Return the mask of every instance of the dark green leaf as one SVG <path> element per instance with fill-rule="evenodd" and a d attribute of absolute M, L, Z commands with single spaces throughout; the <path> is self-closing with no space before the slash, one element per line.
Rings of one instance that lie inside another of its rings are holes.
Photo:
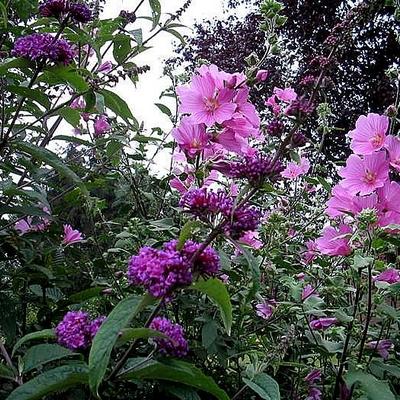
<path fill-rule="evenodd" d="M 116 34 L 113 40 L 114 45 L 113 54 L 116 61 L 120 64 L 122 64 L 125 60 L 130 52 L 132 48 L 131 45 L 131 38 L 128 36 L 124 34 Z"/>
<path fill-rule="evenodd" d="M 160 111 L 170 117 L 172 116 L 172 112 L 171 111 L 168 107 L 163 104 L 159 103 L 155 103 L 155 104 L 160 110 Z"/>
<path fill-rule="evenodd" d="M 273 378 L 268 375 L 264 373 L 260 373 L 255 376 L 253 380 L 248 380 L 250 379 L 243 378 L 243 380 L 246 384 L 248 386 L 255 392 L 264 400 L 280 400 L 280 395 L 279 386 L 277 382 Z"/>
<path fill-rule="evenodd" d="M 89 85 L 81 75 L 75 70 L 69 67 L 63 66 L 58 66 L 47 69 L 39 79 L 53 85 L 63 83 L 67 83 L 79 92 L 84 92 L 89 89 Z"/>
<path fill-rule="evenodd" d="M 101 287 L 92 287 L 80 292 L 74 294 L 70 296 L 69 300 L 73 303 L 80 303 L 97 296 L 101 293 L 100 292 L 105 288 Z"/>
<path fill-rule="evenodd" d="M 105 106 L 114 112 L 118 116 L 122 117 L 125 121 L 129 122 L 130 119 L 135 120 L 126 102 L 120 97 L 116 94 L 112 92 L 105 89 L 103 89 L 98 93 L 101 93 L 104 97 Z"/>
<path fill-rule="evenodd" d="M 152 30 L 157 26 L 160 20 L 161 14 L 161 5 L 159 0 L 149 0 L 149 2 L 152 12 L 152 22 L 153 20 Z"/>
<path fill-rule="evenodd" d="M 37 102 L 47 109 L 51 108 L 50 107 L 50 102 L 48 98 L 42 91 L 28 88 L 23 86 L 8 86 L 7 85 L 6 90 L 24 97 Z"/>
<path fill-rule="evenodd" d="M 71 107 L 66 106 L 57 111 L 57 115 L 58 114 L 64 118 L 71 126 L 76 127 L 79 125 L 80 121 L 80 113 L 78 110 L 70 108 Z"/>
<path fill-rule="evenodd" d="M 177 245 L 177 249 L 180 250 L 182 249 L 186 241 L 192 236 L 193 232 L 201 226 L 200 222 L 195 220 L 191 220 L 187 222 L 186 222 L 182 229 L 181 230 L 178 241 Z"/>
<path fill-rule="evenodd" d="M 9 69 L 18 68 L 24 68 L 29 67 L 30 63 L 27 59 L 21 58 L 16 58 L 0 63 L 0 75 L 3 75 L 7 73 Z"/>
<path fill-rule="evenodd" d="M 185 45 L 186 43 L 185 39 L 184 38 L 179 32 L 174 29 L 169 28 L 165 30 L 174 36 L 179 39 L 182 45 Z"/>
<path fill-rule="evenodd" d="M 24 336 L 20 339 L 18 340 L 13 349 L 12 354 L 14 355 L 17 350 L 25 343 L 32 340 L 54 339 L 56 339 L 56 336 L 53 329 L 44 329 L 46 330 L 36 331 L 38 332 L 33 332 Z"/>
<path fill-rule="evenodd" d="M 119 346 L 134 339 L 148 339 L 153 337 L 157 337 L 166 338 L 166 336 L 158 331 L 152 329 L 146 328 L 128 328 L 121 330 L 122 334 L 120 335 L 118 339 L 117 344 Z"/>

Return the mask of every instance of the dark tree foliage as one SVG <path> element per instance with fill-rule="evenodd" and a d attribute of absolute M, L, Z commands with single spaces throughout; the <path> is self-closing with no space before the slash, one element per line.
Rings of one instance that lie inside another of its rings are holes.
<path fill-rule="evenodd" d="M 395 87 L 391 84 L 384 72 L 399 60 L 400 46 L 396 38 L 400 25 L 394 17 L 394 8 L 386 5 L 384 0 L 364 2 L 368 7 L 359 23 L 352 29 L 343 46 L 339 48 L 327 79 L 324 83 L 324 95 L 335 115 L 333 122 L 336 129 L 326 137 L 322 151 L 332 161 L 342 160 L 348 151 L 345 133 L 354 126 L 355 116 L 369 112 L 383 113 L 388 105 L 395 101 Z M 355 2 L 347 0 L 283 0 L 288 21 L 280 31 L 283 51 L 278 55 L 268 59 L 263 67 L 274 73 L 267 83 L 260 89 L 253 91 L 253 100 L 258 106 L 259 110 L 265 108 L 264 101 L 271 93 L 273 87 L 289 82 L 301 94 L 306 88 L 300 84 L 302 79 L 309 74 L 316 76 L 322 58 L 328 56 L 329 48 L 325 41 L 335 27 L 343 21 Z M 196 25 L 193 37 L 188 38 L 188 45 L 178 50 L 179 55 L 178 62 L 187 61 L 190 69 L 194 69 L 199 59 L 213 63 L 230 72 L 245 69 L 244 58 L 253 52 L 260 56 L 264 53 L 265 42 L 263 33 L 259 31 L 259 17 L 256 6 L 261 2 L 252 0 L 229 0 L 227 5 L 234 9 L 246 3 L 250 11 L 244 19 L 234 15 L 223 21 L 207 21 Z M 315 119 L 305 134 L 319 142 L 319 134 L 315 131 Z"/>

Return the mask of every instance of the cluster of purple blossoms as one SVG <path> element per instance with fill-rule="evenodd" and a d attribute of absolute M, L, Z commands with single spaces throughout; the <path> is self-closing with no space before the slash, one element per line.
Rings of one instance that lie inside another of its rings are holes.
<path fill-rule="evenodd" d="M 184 357 L 188 352 L 188 345 L 187 341 L 184 336 L 184 332 L 181 325 L 172 323 L 171 321 L 166 318 L 162 317 L 155 317 L 150 326 L 150 328 L 158 331 L 164 334 L 168 338 L 155 338 L 154 340 L 156 343 L 160 352 L 165 355 L 169 355 L 175 357 Z"/>
<path fill-rule="evenodd" d="M 296 148 L 305 146 L 307 142 L 307 138 L 306 137 L 303 133 L 298 131 L 294 133 L 291 139 L 291 144 L 292 148 Z"/>
<path fill-rule="evenodd" d="M 75 53 L 70 44 L 65 39 L 55 39 L 51 34 L 45 33 L 35 33 L 30 35 L 20 38 L 15 42 L 13 52 L 12 50 L 12 55 L 18 57 L 23 57 L 33 61 L 43 60 L 47 59 L 57 63 L 69 64 L 74 59 Z"/>
<path fill-rule="evenodd" d="M 286 114 L 292 116 L 297 116 L 297 117 L 301 114 L 309 115 L 310 114 L 314 111 L 315 107 L 316 106 L 308 101 L 310 100 L 304 97 L 300 97 L 296 99 L 287 107 Z"/>
<path fill-rule="evenodd" d="M 173 240 L 165 243 L 162 249 L 156 249 L 149 247 L 143 247 L 136 256 L 132 256 L 129 261 L 127 275 L 131 284 L 136 285 L 142 285 L 155 297 L 161 297 L 169 295 L 176 287 L 190 285 L 193 278 L 192 271 L 197 271 L 203 274 L 213 275 L 219 271 L 220 267 L 220 260 L 217 252 L 212 247 L 207 247 L 196 259 L 192 264 L 192 258 L 202 244 L 191 241 L 187 241 L 181 250 L 177 250 L 177 241 Z"/>
<path fill-rule="evenodd" d="M 256 154 L 253 156 L 246 156 L 241 160 L 232 164 L 230 175 L 235 178 L 242 179 L 247 179 L 252 185 L 257 186 L 261 185 L 266 179 L 273 181 L 277 180 L 280 176 L 280 174 L 285 168 L 279 160 L 275 161 L 271 158 L 261 154 Z"/>
<path fill-rule="evenodd" d="M 92 13 L 88 6 L 84 4 L 80 3 L 71 3 L 67 0 L 47 0 L 39 6 L 39 10 L 40 14 L 44 17 L 54 17 L 59 19 L 68 13 L 71 18 L 76 22 L 86 23 L 92 20 Z"/>
<path fill-rule="evenodd" d="M 281 121 L 277 119 L 274 119 L 268 124 L 266 128 L 268 135 L 272 136 L 273 137 L 281 137 L 282 134 L 284 130 L 284 123 Z"/>
<path fill-rule="evenodd" d="M 71 311 L 66 314 L 61 322 L 56 327 L 55 331 L 59 344 L 72 350 L 84 349 L 88 347 L 105 319 L 103 316 L 91 321 L 87 312 L 79 311 Z"/>
<path fill-rule="evenodd" d="M 225 232 L 234 239 L 240 238 L 245 232 L 250 231 L 255 231 L 259 227 L 260 221 L 262 215 L 260 211 L 257 207 L 248 205 L 244 205 L 233 210 L 233 211 L 228 217 L 230 218 L 228 223 L 225 228 Z"/>

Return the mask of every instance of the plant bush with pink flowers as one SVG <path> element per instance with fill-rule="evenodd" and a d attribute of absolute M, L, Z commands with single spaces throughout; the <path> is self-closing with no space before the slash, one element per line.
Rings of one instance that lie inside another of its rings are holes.
<path fill-rule="evenodd" d="M 337 168 L 336 182 L 324 175 L 324 167 L 309 161 L 320 146 L 302 134 L 310 117 L 317 116 L 323 140 L 335 122 L 325 94 L 326 73 L 361 17 L 376 10 L 376 2 L 360 2 L 333 32 L 319 56 L 325 57 L 315 82 L 299 94 L 291 87 L 271 87 L 266 103 L 263 120 L 249 98 L 254 88 L 268 84 L 269 71 L 262 69 L 265 60 L 279 53 L 279 30 L 286 22 L 284 6 L 275 0 L 264 0 L 260 7 L 260 29 L 265 37 L 265 54 L 249 54 L 247 70 L 230 73 L 204 63 L 189 77 L 167 71 L 172 86 L 159 97 L 176 99 L 175 111 L 161 103 L 155 104 L 175 126 L 170 133 L 136 120 L 127 102 L 113 90 L 119 85 L 134 85 L 149 68 L 134 61 L 158 35 L 167 32 L 181 39 L 179 18 L 191 4 L 188 0 L 174 15 L 163 15 L 160 0 L 149 0 L 152 17 L 141 15 L 142 0 L 132 12 L 124 11 L 115 19 L 101 19 L 101 1 L 47 0 L 40 2 L 0 1 L 5 26 L 0 31 L 1 110 L 0 285 L 0 398 L 11 400 L 56 399 L 269 399 L 351 399 L 394 400 L 400 396 L 399 321 L 397 306 L 400 284 L 398 253 L 400 225 L 399 178 L 398 98 L 387 110 L 366 110 L 348 134 L 352 154 Z M 171 160 L 169 174 L 159 177 L 154 158 L 160 154 Z M 399 89 L 399 71 L 394 67 L 388 72 Z M 136 26 L 139 17 L 150 24 L 148 33 Z"/>

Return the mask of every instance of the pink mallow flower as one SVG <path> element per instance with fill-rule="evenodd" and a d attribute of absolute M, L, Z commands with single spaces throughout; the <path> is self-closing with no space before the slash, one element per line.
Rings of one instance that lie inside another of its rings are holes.
<path fill-rule="evenodd" d="M 181 86 L 176 89 L 181 103 L 179 108 L 179 112 L 191 114 L 195 122 L 199 124 L 204 123 L 208 126 L 212 126 L 216 123 L 220 124 L 231 118 L 236 110 L 236 104 L 232 102 L 235 94 L 234 90 L 225 87 L 221 88 L 215 83 L 219 78 L 213 71 L 209 70 L 202 75 L 194 75 L 192 79 L 189 87 L 185 86 Z"/>
<path fill-rule="evenodd" d="M 288 179 L 295 179 L 300 176 L 305 174 L 309 171 L 310 167 L 310 164 L 308 159 L 303 157 L 301 157 L 300 162 L 300 164 L 299 164 L 295 162 L 289 162 L 286 167 L 284 171 L 281 172 L 281 176 Z"/>
<path fill-rule="evenodd" d="M 394 346 L 392 341 L 389 339 L 384 339 L 379 341 L 371 341 L 365 344 L 367 348 L 372 350 L 376 350 L 383 359 L 386 360 L 389 358 L 389 350 L 393 349 Z"/>
<path fill-rule="evenodd" d="M 302 291 L 302 295 L 301 297 L 303 301 L 312 296 L 315 297 L 319 297 L 319 293 L 317 291 L 311 284 L 307 284 L 303 289 Z"/>
<path fill-rule="evenodd" d="M 400 271 L 394 268 L 389 268 L 379 274 L 378 276 L 374 278 L 375 281 L 380 282 L 385 282 L 390 284 L 394 284 L 400 282 Z"/>
<path fill-rule="evenodd" d="M 209 137 L 204 124 L 195 124 L 193 120 L 189 117 L 184 117 L 181 121 L 180 126 L 172 130 L 172 135 L 182 150 L 191 158 L 198 154 L 202 152 L 208 144 Z"/>
<path fill-rule="evenodd" d="M 111 129 L 111 125 L 109 124 L 106 116 L 104 115 L 102 115 L 98 117 L 94 123 L 94 133 L 96 137 L 100 136 L 104 134 Z"/>
<path fill-rule="evenodd" d="M 356 122 L 356 128 L 348 133 L 352 140 L 350 146 L 354 153 L 362 155 L 368 155 L 383 148 L 385 144 L 386 134 L 389 124 L 389 120 L 386 116 L 373 113 L 369 113 L 367 116 L 361 115 Z"/>
<path fill-rule="evenodd" d="M 338 229 L 331 226 L 328 226 L 324 228 L 322 237 L 316 240 L 317 249 L 323 254 L 333 256 L 346 256 L 350 254 L 352 250 L 349 243 L 350 237 L 352 230 L 348 225 L 341 224 Z"/>
<path fill-rule="evenodd" d="M 297 96 L 296 92 L 290 87 L 283 89 L 275 87 L 273 90 L 274 95 L 280 100 L 284 102 L 288 103 L 292 101 L 296 100 Z"/>
<path fill-rule="evenodd" d="M 257 250 L 261 248 L 262 248 L 263 244 L 259 239 L 259 233 L 254 231 L 247 231 L 238 241 L 243 244 L 247 245 L 252 248 Z"/>
<path fill-rule="evenodd" d="M 382 187 L 388 179 L 389 167 L 385 151 L 381 151 L 368 155 L 367 155 L 362 158 L 357 155 L 353 154 L 348 158 L 346 165 L 339 171 L 339 175 L 343 178 L 341 185 L 343 187 L 352 195 L 359 193 L 362 195 L 366 195 L 371 193 L 378 188 Z"/>
<path fill-rule="evenodd" d="M 310 325 L 311 329 L 316 330 L 324 330 L 337 323 L 337 319 L 333 317 L 322 317 L 324 318 L 315 319 L 310 322 Z"/>
<path fill-rule="evenodd" d="M 276 96 L 274 94 L 265 101 L 265 105 L 266 105 L 272 108 L 272 111 L 274 115 L 278 115 L 281 111 L 281 106 L 276 101 Z"/>
<path fill-rule="evenodd" d="M 63 227 L 64 227 L 64 231 L 63 244 L 66 245 L 77 243 L 83 241 L 83 237 L 80 231 L 79 230 L 75 230 L 70 226 L 72 225 L 64 224 Z"/>
<path fill-rule="evenodd" d="M 302 258 L 305 264 L 311 264 L 314 259 L 316 258 L 317 254 L 318 251 L 316 242 L 313 240 L 307 240 L 309 241 L 305 242 L 306 248 L 307 250 L 303 253 Z"/>
<path fill-rule="evenodd" d="M 256 82 L 263 82 L 268 79 L 268 78 L 270 74 L 268 70 L 265 70 L 261 69 L 257 72 L 256 77 Z"/>
<path fill-rule="evenodd" d="M 274 311 L 276 305 L 276 301 L 274 300 L 265 300 L 262 302 L 257 304 L 255 308 L 256 308 L 256 314 L 260 317 L 266 320 L 268 320 L 272 315 Z"/>
<path fill-rule="evenodd" d="M 388 135 L 385 142 L 385 146 L 388 152 L 390 165 L 391 166 L 398 171 L 400 171 L 400 139 L 397 137 L 390 135 Z"/>

